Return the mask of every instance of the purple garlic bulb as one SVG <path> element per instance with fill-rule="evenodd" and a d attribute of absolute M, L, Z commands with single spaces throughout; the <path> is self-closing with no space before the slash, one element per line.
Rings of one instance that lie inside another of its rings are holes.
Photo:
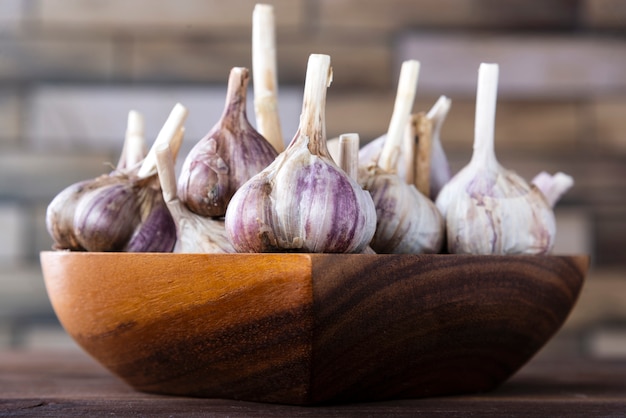
<path fill-rule="evenodd" d="M 286 150 L 270 165 L 243 185 L 234 195 L 225 216 L 225 226 L 228 237 L 238 252 L 299 252 L 322 253 L 359 253 L 365 251 L 374 233 L 376 222 L 376 215 L 372 198 L 355 181 L 333 162 L 326 145 L 325 114 L 326 90 L 332 78 L 329 56 L 313 54 L 309 58 L 306 76 L 302 113 L 298 131 Z"/>
<path fill-rule="evenodd" d="M 247 68 L 234 67 L 230 73 L 225 108 L 219 122 L 192 149 L 183 162 L 181 173 L 178 179 L 178 196 L 192 212 L 203 216 L 218 217 L 223 216 L 233 194 L 245 182 L 270 164 L 277 156 L 276 150 L 248 121 L 246 113 L 246 93 L 250 76 Z"/>

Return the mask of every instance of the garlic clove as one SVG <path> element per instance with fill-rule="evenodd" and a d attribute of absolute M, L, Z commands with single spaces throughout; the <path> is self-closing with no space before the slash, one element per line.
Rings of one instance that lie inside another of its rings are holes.
<path fill-rule="evenodd" d="M 73 222 L 74 228 L 74 233 L 79 244 L 88 251 L 121 251 L 132 235 L 136 227 L 140 222 L 139 208 L 140 204 L 137 194 L 137 188 L 129 183 L 121 181 L 111 184 L 100 186 L 84 195 L 76 205 Z"/>
<path fill-rule="evenodd" d="M 95 179 L 91 179 L 78 182 L 67 187 L 55 196 L 48 206 L 46 212 L 46 224 L 47 230 L 54 242 L 53 249 L 65 249 L 77 251 L 86 250 L 81 245 L 76 237 L 74 229 L 74 216 L 77 204 L 85 194 L 97 187 L 105 181 L 111 181 L 107 175 Z"/>
<path fill-rule="evenodd" d="M 139 209 L 140 217 L 140 223 L 136 226 L 132 235 L 125 245 L 123 251 L 128 252 L 172 252 L 176 241 L 176 225 L 164 201 L 159 186 L 150 180 L 151 185 L 141 186 L 139 191 L 140 205 Z"/>
<path fill-rule="evenodd" d="M 496 159 L 494 145 L 494 128 L 497 92 L 498 64 L 481 64 L 478 79 L 476 113 L 473 154 L 470 162 L 445 185 L 437 198 L 436 205 L 444 215 L 446 222 L 448 251 L 452 253 L 491 254 L 546 254 L 550 252 L 554 244 L 556 225 L 551 206 L 538 188 L 532 187 L 522 178 L 515 173 L 502 167 Z"/>
<path fill-rule="evenodd" d="M 432 201 L 420 192 L 412 185 L 408 185 L 395 174 L 383 172 L 369 176 L 363 187 L 370 192 L 376 207 L 377 220 L 376 230 L 370 246 L 377 253 L 415 254 L 420 253 L 437 253 L 441 251 L 445 237 L 444 230 L 444 220 Z"/>
<path fill-rule="evenodd" d="M 312 54 L 309 58 L 307 69 L 302 112 L 298 131 L 286 150 L 278 156 L 274 162 L 243 185 L 235 194 L 226 212 L 225 225 L 228 236 L 238 252 L 315 252 L 356 253 L 364 251 L 375 231 L 375 210 L 371 197 L 332 160 L 326 146 L 325 114 L 326 90 L 333 77 L 328 55 Z"/>
<path fill-rule="evenodd" d="M 277 153 L 270 143 L 253 128 L 246 117 L 246 91 L 249 79 L 249 71 L 245 68 L 236 67 L 231 70 L 229 80 L 225 108 L 221 118 L 211 131 L 194 146 L 184 161 L 178 181 L 178 196 L 190 210 L 202 216 L 219 217 L 223 216 L 232 196 L 241 185 L 268 165 L 275 159 Z"/>

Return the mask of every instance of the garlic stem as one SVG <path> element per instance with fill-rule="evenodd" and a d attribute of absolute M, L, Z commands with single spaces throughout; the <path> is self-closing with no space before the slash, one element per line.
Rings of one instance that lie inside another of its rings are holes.
<path fill-rule="evenodd" d="M 128 114 L 126 133 L 120 159 L 117 166 L 117 169 L 125 169 L 133 167 L 140 163 L 145 158 L 145 146 L 144 127 L 143 116 L 138 112 L 134 110 L 130 110 Z"/>
<path fill-rule="evenodd" d="M 412 115 L 411 120 L 415 130 L 417 141 L 417 145 L 415 163 L 415 185 L 418 190 L 427 197 L 430 196 L 430 178 L 431 166 L 432 144 L 432 123 L 425 113 L 421 112 L 415 115 Z"/>
<path fill-rule="evenodd" d="M 388 172 L 395 170 L 397 161 L 401 152 L 401 147 L 404 131 L 413 106 L 416 91 L 420 65 L 419 61 L 413 60 L 406 60 L 402 65 L 400 73 L 398 86 L 393 111 L 387 135 L 378 163 L 379 167 Z"/>
<path fill-rule="evenodd" d="M 432 200 L 436 199 L 441 189 L 448 183 L 452 176 L 448 160 L 441 141 L 441 130 L 451 106 L 451 100 L 445 96 L 442 95 L 428 112 L 427 117 L 431 120 L 432 124 L 431 144 L 432 150 L 431 155 L 430 190 Z"/>
<path fill-rule="evenodd" d="M 495 169 L 499 166 L 495 155 L 494 140 L 494 135 L 497 93 L 499 69 L 498 64 L 481 63 L 479 70 L 476 104 L 474 141 L 472 158 L 470 163 L 476 165 L 482 166 L 488 169 Z"/>
<path fill-rule="evenodd" d="M 348 133 L 340 135 L 339 140 L 339 166 L 347 173 L 349 177 L 356 181 L 358 176 L 358 161 L 359 143 L 360 139 L 358 133 Z"/>
<path fill-rule="evenodd" d="M 159 179 L 164 200 L 168 206 L 177 200 L 177 191 L 174 158 L 170 144 L 164 143 L 166 144 L 161 144 L 155 149 L 156 159 L 156 163 L 158 171 Z"/>
<path fill-rule="evenodd" d="M 239 119 L 243 115 L 247 117 L 246 107 L 247 103 L 246 99 L 247 93 L 247 87 L 250 75 L 248 69 L 244 67 L 233 67 L 230 72 L 227 87 L 226 100 L 221 120 L 223 122 L 229 119 Z"/>
<path fill-rule="evenodd" d="M 285 148 L 279 117 L 277 92 L 278 88 L 277 73 L 274 10 L 272 5 L 264 4 L 256 4 L 253 13 L 252 47 L 253 82 L 254 92 L 254 104 L 257 129 L 280 154 Z"/>
<path fill-rule="evenodd" d="M 162 144 L 169 143 L 183 125 L 188 115 L 188 111 L 182 104 L 177 103 L 173 108 L 153 144 L 137 173 L 138 178 L 146 178 L 157 173 L 156 164 L 156 149 L 162 146 Z"/>
<path fill-rule="evenodd" d="M 396 170 L 397 174 L 404 179 L 407 184 L 415 184 L 417 149 L 416 143 L 418 139 L 417 132 L 416 120 L 412 114 L 409 118 L 405 128 L 405 132 L 403 137 L 402 150 L 401 154 L 402 158 L 398 163 Z M 403 166 L 404 170 L 401 169 Z"/>
<path fill-rule="evenodd" d="M 327 89 L 330 85 L 332 81 L 332 69 L 330 65 L 330 56 L 321 54 L 311 54 L 308 60 L 304 90 L 303 105 L 298 131 L 296 134 L 289 147 L 293 147 L 298 142 L 304 140 L 308 140 L 307 146 L 311 154 L 315 155 L 319 155 L 331 158 L 326 143 L 325 108 Z"/>
<path fill-rule="evenodd" d="M 452 100 L 442 94 L 428 112 L 427 117 L 432 121 L 433 125 L 432 131 L 433 143 L 437 141 L 433 140 L 436 138 L 440 138 L 441 129 L 444 121 L 450 109 Z"/>

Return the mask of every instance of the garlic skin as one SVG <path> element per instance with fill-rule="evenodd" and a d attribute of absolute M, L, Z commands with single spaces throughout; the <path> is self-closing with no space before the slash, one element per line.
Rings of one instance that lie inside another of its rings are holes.
<path fill-rule="evenodd" d="M 148 188 L 144 191 L 142 201 L 140 205 L 140 223 L 135 228 L 134 232 L 124 247 L 123 251 L 128 252 L 172 252 L 176 241 L 176 225 L 158 188 Z"/>
<path fill-rule="evenodd" d="M 225 216 L 225 225 L 228 237 L 238 252 L 287 252 L 330 253 L 359 253 L 365 251 L 374 233 L 376 220 L 375 208 L 370 196 L 332 160 L 326 146 L 325 113 L 326 90 L 332 78 L 329 55 L 312 54 L 308 62 L 302 113 L 298 131 L 286 150 L 278 156 L 274 162 L 243 185 L 234 195 Z"/>
<path fill-rule="evenodd" d="M 574 184 L 574 179 L 570 176 L 561 172 L 557 172 L 556 174 L 552 175 L 544 171 L 538 174 L 532 179 L 531 183 L 538 187 L 546 198 L 551 207 L 554 207 L 560 199 Z"/>
<path fill-rule="evenodd" d="M 364 184 L 364 188 L 369 191 L 375 204 L 378 221 L 375 234 L 370 244 L 371 248 L 377 253 L 413 254 L 420 253 L 439 253 L 442 249 L 445 236 L 443 232 L 445 227 L 443 218 L 431 200 L 420 192 L 412 185 L 407 185 L 401 178 L 394 174 L 382 172 L 368 176 Z"/>
<path fill-rule="evenodd" d="M 448 252 L 458 254 L 547 254 L 553 249 L 556 224 L 553 211 L 545 197 L 537 187 L 529 184 L 517 174 L 502 167 L 496 159 L 494 148 L 494 127 L 497 90 L 498 68 L 497 64 L 480 64 L 477 97 L 474 148 L 471 162 L 456 174 L 442 189 L 436 201 L 437 206 L 446 219 Z"/>
<path fill-rule="evenodd" d="M 84 195 L 98 186 L 98 179 L 82 180 L 67 187 L 57 194 L 49 204 L 46 211 L 46 224 L 47 230 L 54 242 L 53 249 L 60 250 L 84 251 L 85 250 L 78 241 L 74 229 L 74 214 L 78 203 Z M 100 179 L 108 179 L 108 176 L 104 176 Z"/>
<path fill-rule="evenodd" d="M 203 216 L 214 217 L 223 217 L 233 194 L 243 183 L 269 165 L 277 155 L 276 149 L 248 122 L 246 111 L 246 94 L 250 76 L 248 68 L 234 67 L 230 73 L 225 108 L 221 118 L 205 137 L 195 145 L 184 160 L 178 182 L 178 196 L 192 212 Z"/>
<path fill-rule="evenodd" d="M 119 182 L 95 188 L 82 197 L 76 207 L 73 221 L 76 238 L 82 248 L 92 252 L 105 251 L 121 251 L 132 235 L 134 230 L 140 221 L 139 210 L 140 204 L 137 194 L 137 189 L 131 184 L 123 182 Z"/>

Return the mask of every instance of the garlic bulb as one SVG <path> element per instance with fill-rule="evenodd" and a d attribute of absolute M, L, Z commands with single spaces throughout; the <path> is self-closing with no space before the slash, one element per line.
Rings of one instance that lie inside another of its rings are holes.
<path fill-rule="evenodd" d="M 376 253 L 438 253 L 443 245 L 444 233 L 443 219 L 432 201 L 416 189 L 413 184 L 408 184 L 396 174 L 396 166 L 402 151 L 401 147 L 413 104 L 419 70 L 419 61 L 406 61 L 402 67 L 395 104 L 388 132 L 377 165 L 369 166 L 366 175 L 359 179 L 365 190 L 369 191 L 376 207 L 377 219 L 376 231 L 370 245 Z M 413 150 L 407 153 L 414 157 Z"/>
<path fill-rule="evenodd" d="M 250 124 L 246 115 L 246 92 L 249 80 L 249 69 L 236 67 L 231 70 L 229 80 L 225 108 L 221 118 L 208 134 L 195 145 L 184 160 L 178 182 L 178 197 L 193 212 L 203 216 L 219 217 L 223 216 L 232 196 L 241 185 L 268 165 L 275 159 L 277 152 Z"/>
<path fill-rule="evenodd" d="M 240 252 L 280 252 L 285 251 L 321 253 L 359 253 L 366 248 L 374 232 L 376 218 L 374 206 L 370 196 L 333 161 L 328 152 L 326 144 L 325 113 L 326 91 L 332 77 L 329 56 L 314 54 L 309 57 L 304 92 L 303 107 L 298 131 L 286 150 L 269 166 L 244 184 L 234 195 L 225 216 L 226 231 L 234 247 Z"/>
<path fill-rule="evenodd" d="M 174 158 L 169 144 L 161 144 L 156 151 L 156 162 L 163 198 L 175 222 L 176 234 L 176 242 L 173 251 L 177 253 L 235 253 L 234 249 L 227 239 L 223 221 L 198 215 L 190 211 L 177 197 Z"/>
<path fill-rule="evenodd" d="M 547 254 L 552 248 L 554 243 L 555 227 L 554 215 L 548 202 L 538 188 L 530 185 L 522 178 L 513 172 L 505 169 L 497 162 L 494 149 L 494 125 L 497 93 L 498 65 L 482 63 L 480 67 L 478 80 L 476 110 L 474 148 L 470 163 L 454 176 L 441 191 L 436 202 L 437 206 L 446 218 L 448 251 L 452 253 L 487 254 Z"/>
<path fill-rule="evenodd" d="M 167 252 L 172 250 L 175 242 L 175 226 L 172 218 L 164 208 L 164 203 L 155 178 L 156 167 L 152 167 L 154 160 L 154 145 L 139 166 L 136 161 L 138 155 L 130 150 L 134 147 L 127 137 L 138 134 L 130 122 L 123 153 L 118 166 L 124 167 L 92 180 L 83 181 L 68 187 L 54 198 L 47 208 L 46 219 L 48 231 L 55 242 L 53 248 L 58 249 L 97 251 L 152 251 Z M 172 142 L 172 146 L 178 150 L 181 141 L 180 128 L 187 114 L 186 108 L 177 103 L 154 143 Z M 140 120 L 134 117 L 129 117 L 129 122 Z M 135 144 L 143 143 L 135 140 Z"/>

